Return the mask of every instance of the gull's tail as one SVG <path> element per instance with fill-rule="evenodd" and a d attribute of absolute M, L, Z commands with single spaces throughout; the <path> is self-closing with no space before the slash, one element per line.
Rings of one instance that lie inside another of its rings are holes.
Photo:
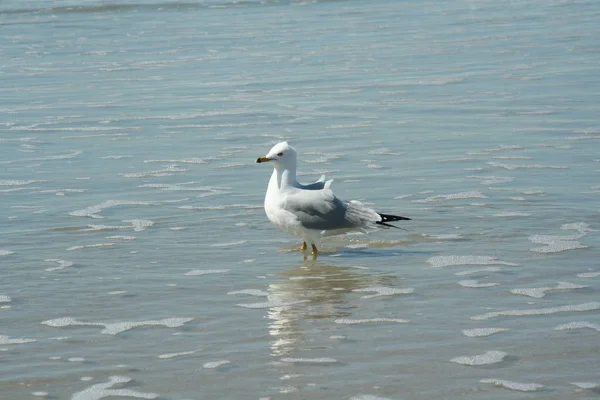
<path fill-rule="evenodd" d="M 382 225 L 387 227 L 391 227 L 399 229 L 403 229 L 396 226 L 387 223 L 390 222 L 402 220 L 411 220 L 411 218 L 400 216 L 384 214 L 376 213 L 381 217 L 381 221 L 376 221 L 376 224 Z"/>

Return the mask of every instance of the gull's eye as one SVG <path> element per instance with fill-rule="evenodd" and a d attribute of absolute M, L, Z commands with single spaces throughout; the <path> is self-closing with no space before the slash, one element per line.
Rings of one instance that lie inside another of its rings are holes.
<path fill-rule="evenodd" d="M 283 152 L 281 152 L 276 155 L 280 157 L 283 156 Z"/>

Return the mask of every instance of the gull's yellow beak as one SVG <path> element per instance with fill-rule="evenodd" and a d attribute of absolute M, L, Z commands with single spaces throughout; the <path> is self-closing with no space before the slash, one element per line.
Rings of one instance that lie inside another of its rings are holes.
<path fill-rule="evenodd" d="M 272 161 L 271 159 L 265 156 L 260 156 L 262 157 L 257 158 L 256 163 L 260 163 Z"/>

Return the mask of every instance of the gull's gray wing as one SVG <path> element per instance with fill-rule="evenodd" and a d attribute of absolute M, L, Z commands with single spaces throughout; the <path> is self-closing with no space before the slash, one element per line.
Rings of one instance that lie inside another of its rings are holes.
<path fill-rule="evenodd" d="M 325 175 L 321 175 L 321 177 L 315 182 L 310 184 L 304 185 L 298 183 L 300 189 L 309 190 L 319 190 L 329 188 L 331 184 L 333 181 L 333 179 L 327 180 Z"/>
<path fill-rule="evenodd" d="M 283 206 L 285 210 L 295 215 L 302 226 L 307 229 L 317 230 L 321 231 L 363 229 L 373 227 L 374 224 L 381 219 L 376 212 L 356 201 L 346 202 L 342 201 L 335 196 L 331 190 L 326 188 L 321 190 L 304 190 L 298 189 L 287 194 Z"/>

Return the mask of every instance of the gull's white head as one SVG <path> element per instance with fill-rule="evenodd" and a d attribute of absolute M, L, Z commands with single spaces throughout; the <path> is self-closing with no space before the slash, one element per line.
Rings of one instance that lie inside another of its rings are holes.
<path fill-rule="evenodd" d="M 277 169 L 281 168 L 286 169 L 294 169 L 295 171 L 296 166 L 297 154 L 295 149 L 290 145 L 286 142 L 281 142 L 272 147 L 272 149 L 265 156 L 259 157 L 255 163 L 272 162 L 275 168 Z"/>

